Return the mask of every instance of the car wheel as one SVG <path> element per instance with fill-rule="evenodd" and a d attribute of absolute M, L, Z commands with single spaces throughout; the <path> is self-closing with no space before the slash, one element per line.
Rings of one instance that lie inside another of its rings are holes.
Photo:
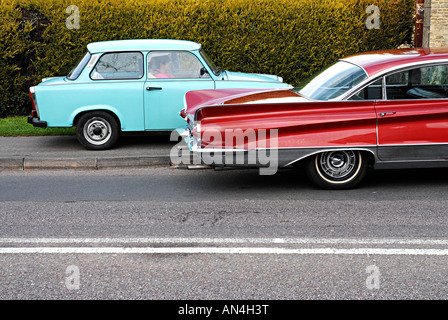
<path fill-rule="evenodd" d="M 349 150 L 336 150 L 334 151 L 322 152 L 310 158 L 307 163 L 307 173 L 310 179 L 321 188 L 328 189 L 347 189 L 352 188 L 359 184 L 366 174 L 368 165 L 367 157 L 364 156 L 362 152 Z"/>
<path fill-rule="evenodd" d="M 111 148 L 115 144 L 118 139 L 119 133 L 119 127 L 115 118 L 107 112 L 97 111 L 99 112 L 90 112 L 81 116 L 77 124 L 76 132 L 78 140 L 84 147 L 90 150 L 103 150 Z"/>

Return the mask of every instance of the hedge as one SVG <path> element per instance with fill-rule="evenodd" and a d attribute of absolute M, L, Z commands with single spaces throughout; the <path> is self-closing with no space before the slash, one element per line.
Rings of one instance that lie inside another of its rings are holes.
<path fill-rule="evenodd" d="M 192 40 L 200 43 L 216 63 L 224 69 L 235 71 L 278 74 L 287 82 L 295 85 L 326 65 L 343 56 L 365 51 L 392 48 L 412 41 L 415 0 L 174 0 L 0 0 L 0 116 L 28 114 L 31 107 L 28 95 L 28 87 L 37 84 L 43 77 L 66 75 L 85 51 L 87 44 L 94 41 L 148 38 Z M 380 8 L 380 29 L 367 29 L 365 23 L 369 15 L 365 9 L 372 4 Z M 68 29 L 65 24 L 70 15 L 65 9 L 71 5 L 76 5 L 80 11 L 79 29 Z"/>

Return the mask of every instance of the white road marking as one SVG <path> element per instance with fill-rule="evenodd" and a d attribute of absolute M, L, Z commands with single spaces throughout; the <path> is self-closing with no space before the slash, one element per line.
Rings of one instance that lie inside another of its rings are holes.
<path fill-rule="evenodd" d="M 277 254 L 310 255 L 316 254 L 331 255 L 420 255 L 443 256 L 448 255 L 448 240 L 440 239 L 388 239 L 384 238 L 366 239 L 326 238 L 315 239 L 311 238 L 179 238 L 155 238 L 0 238 L 0 246 L 0 254 Z M 427 246 L 426 248 L 398 247 L 403 245 L 410 246 Z M 94 247 L 87 247 L 73 246 L 82 244 L 97 245 Z M 331 247 L 308 247 L 316 245 L 326 245 Z M 164 247 L 152 247 L 150 246 L 164 244 Z M 352 247 L 361 245 L 377 247 Z M 15 244 L 15 247 L 8 247 L 4 245 Z M 429 246 L 444 246 L 441 248 L 433 248 Z M 141 246 L 128 246 L 135 243 Z M 113 244 L 117 246 L 100 246 Z M 203 246 L 186 246 L 200 244 Z M 34 246 L 45 244 L 49 246 Z M 255 245 L 266 245 L 261 247 Z M 242 246 L 233 246 L 237 244 Z"/>
<path fill-rule="evenodd" d="M 87 247 L 33 247 L 19 248 L 15 247 L 13 248 L 0 248 L 0 254 L 282 254 L 311 255 L 315 254 L 332 255 L 421 255 L 444 256 L 448 255 L 448 249 L 408 249 L 372 248 L 352 248 L 346 249 L 326 248 L 298 249 L 278 248 L 256 247 L 177 247 L 164 247 L 160 248 L 144 247 L 135 247 L 131 248 L 125 247 L 99 247 L 95 248 Z"/>
<path fill-rule="evenodd" d="M 347 238 L 199 238 L 195 237 L 189 238 L 183 238 L 179 237 L 171 238 L 170 237 L 164 238 L 153 237 L 141 238 L 124 238 L 119 238 L 0 238 L 0 244 L 9 244 L 13 243 L 18 244 L 112 244 L 114 243 L 125 244 L 205 244 L 295 244 L 311 245 L 312 244 L 326 244 L 341 245 L 345 244 L 360 245 L 366 244 L 367 245 L 448 245 L 448 240 L 444 239 L 420 239 L 388 238 L 355 239 Z"/>

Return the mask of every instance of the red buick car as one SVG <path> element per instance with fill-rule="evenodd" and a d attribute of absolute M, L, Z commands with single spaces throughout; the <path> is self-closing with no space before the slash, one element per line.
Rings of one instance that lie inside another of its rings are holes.
<path fill-rule="evenodd" d="M 188 92 L 185 97 L 185 106 L 181 114 L 189 124 L 183 135 L 190 149 L 202 158 L 202 162 L 214 166 L 249 166 L 268 167 L 274 162 L 278 168 L 288 167 L 300 162 L 304 163 L 308 176 L 320 187 L 330 189 L 345 189 L 359 185 L 369 166 L 374 169 L 395 168 L 448 167 L 448 49 L 412 48 L 362 53 L 341 59 L 295 88 L 206 90 Z"/>

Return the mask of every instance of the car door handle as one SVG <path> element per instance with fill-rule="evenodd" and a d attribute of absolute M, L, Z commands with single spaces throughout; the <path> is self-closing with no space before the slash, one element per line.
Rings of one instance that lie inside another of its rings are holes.
<path fill-rule="evenodd" d="M 147 92 L 148 91 L 155 90 L 162 90 L 162 88 L 160 87 L 146 87 Z"/>
<path fill-rule="evenodd" d="M 388 115 L 393 115 L 397 113 L 394 111 L 390 111 L 392 112 L 383 112 L 379 114 L 381 115 L 379 116 L 384 117 Z"/>

